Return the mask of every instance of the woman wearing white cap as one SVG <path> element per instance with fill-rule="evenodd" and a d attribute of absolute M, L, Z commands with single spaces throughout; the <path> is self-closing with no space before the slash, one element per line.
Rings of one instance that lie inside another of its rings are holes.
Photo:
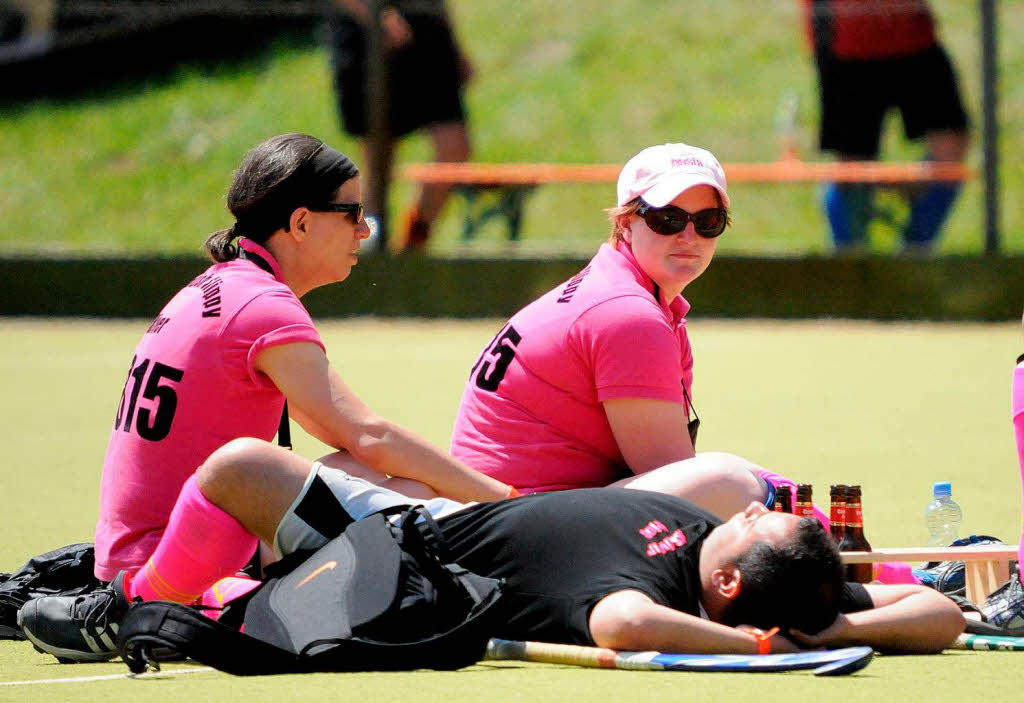
<path fill-rule="evenodd" d="M 617 484 L 683 495 L 720 515 L 731 515 L 754 500 L 772 502 L 775 488 L 756 473 L 760 468 L 734 455 L 715 453 L 694 454 L 698 422 L 691 391 L 693 359 L 684 321 L 690 306 L 682 294 L 686 286 L 702 274 L 713 258 L 717 240 L 729 222 L 729 201 L 725 174 L 716 157 L 706 150 L 683 144 L 665 144 L 646 148 L 629 161 L 618 176 L 617 206 L 610 209 L 611 236 L 583 271 L 516 313 L 485 348 L 470 373 L 455 423 L 451 445 L 453 456 L 525 493 Z"/>

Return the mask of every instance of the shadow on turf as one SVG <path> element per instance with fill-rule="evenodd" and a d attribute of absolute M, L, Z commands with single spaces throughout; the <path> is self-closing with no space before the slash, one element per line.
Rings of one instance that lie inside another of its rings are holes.
<path fill-rule="evenodd" d="M 59 39 L 48 53 L 18 60 L 0 61 L 0 112 L 16 112 L 41 99 L 59 102 L 69 102 L 87 98 L 102 98 L 138 92 L 171 82 L 184 64 L 206 72 L 215 72 L 241 64 L 261 64 L 280 49 L 314 46 L 321 41 L 318 19 L 307 17 L 250 17 L 243 20 L 227 17 L 200 16 L 184 18 L 151 26 L 123 28 L 116 33 L 85 44 L 61 44 Z"/>

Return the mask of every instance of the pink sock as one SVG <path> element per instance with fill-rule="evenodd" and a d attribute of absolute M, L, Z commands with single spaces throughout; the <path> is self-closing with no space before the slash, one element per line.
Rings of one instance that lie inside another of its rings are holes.
<path fill-rule="evenodd" d="M 144 567 L 132 576 L 129 598 L 140 597 L 144 600 L 164 600 L 185 603 L 195 602 L 203 593 L 222 577 L 232 575 L 247 563 L 255 551 L 258 540 L 232 517 L 211 502 L 201 493 L 194 473 L 185 483 L 170 516 L 168 525 L 154 553 Z"/>
<path fill-rule="evenodd" d="M 228 604 L 253 590 L 262 584 L 263 582 L 245 577 L 230 576 L 219 580 L 203 593 L 199 602 L 210 609 L 203 609 L 203 614 L 214 620 L 218 620 L 222 609 Z"/>
<path fill-rule="evenodd" d="M 1018 365 L 1014 370 L 1012 385 L 1012 410 L 1015 435 L 1022 486 L 1022 519 L 1024 519 L 1024 365 Z M 1018 567 L 1022 580 L 1024 580 L 1024 526 L 1022 526 L 1022 532 L 1019 543 L 1018 554 Z"/>
<path fill-rule="evenodd" d="M 913 574 L 912 568 L 909 564 L 898 562 L 883 562 L 874 564 L 874 579 L 884 584 L 920 584 L 920 581 Z"/>
<path fill-rule="evenodd" d="M 757 475 L 775 486 L 789 486 L 795 501 L 796 493 L 796 484 L 791 480 L 776 473 L 763 469 L 759 468 L 754 470 Z M 822 524 L 827 532 L 830 528 L 830 521 L 828 516 L 816 503 L 813 506 L 814 515 Z"/>

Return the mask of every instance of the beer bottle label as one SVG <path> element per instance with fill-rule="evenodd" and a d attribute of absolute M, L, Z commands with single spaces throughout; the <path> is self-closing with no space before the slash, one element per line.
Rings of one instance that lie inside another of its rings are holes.
<path fill-rule="evenodd" d="M 841 504 L 833 504 L 831 511 L 830 521 L 838 526 L 845 525 L 847 521 L 847 510 L 845 505 Z"/>

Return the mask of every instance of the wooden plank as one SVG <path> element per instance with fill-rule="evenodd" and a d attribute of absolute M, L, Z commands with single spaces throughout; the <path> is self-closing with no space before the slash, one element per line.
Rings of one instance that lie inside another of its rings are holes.
<path fill-rule="evenodd" d="M 870 552 L 842 552 L 843 563 L 869 563 L 891 561 L 942 561 L 949 560 L 972 561 L 1008 560 L 1017 558 L 1018 545 L 985 545 L 983 546 L 932 548 L 923 547 L 917 548 L 888 548 L 876 549 Z"/>
<path fill-rule="evenodd" d="M 902 562 L 919 561 L 940 561 L 953 560 L 965 562 L 965 576 L 966 598 L 977 606 L 981 606 L 989 595 L 1005 583 L 1009 578 L 1009 562 L 1017 557 L 1019 548 L 1015 545 L 985 545 L 981 546 L 934 548 L 889 548 L 877 549 L 870 552 L 842 552 L 841 556 L 844 563 L 868 563 L 898 561 Z"/>
<path fill-rule="evenodd" d="M 967 599 L 979 607 L 984 603 L 988 596 L 1009 579 L 1009 559 L 997 561 L 975 561 L 965 562 L 965 587 Z"/>
<path fill-rule="evenodd" d="M 726 163 L 723 167 L 730 182 L 856 182 L 890 184 L 942 181 L 960 182 L 972 178 L 971 170 L 959 163 L 925 162 L 806 162 L 798 160 L 783 160 L 774 162 L 752 163 Z M 616 181 L 622 166 L 614 164 L 498 163 L 422 163 L 406 165 L 402 171 L 403 178 L 414 182 L 490 186 L 531 186 L 549 183 L 607 183 Z"/>

